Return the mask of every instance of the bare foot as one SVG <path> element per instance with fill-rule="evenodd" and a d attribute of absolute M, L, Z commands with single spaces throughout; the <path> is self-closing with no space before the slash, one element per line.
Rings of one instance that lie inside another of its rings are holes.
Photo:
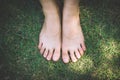
<path fill-rule="evenodd" d="M 48 60 L 54 59 L 52 60 L 56 61 L 60 58 L 60 54 L 61 42 L 61 38 L 60 33 L 61 35 L 60 27 L 60 23 L 58 19 L 56 18 L 50 17 L 52 18 L 45 19 L 45 22 L 44 22 L 42 30 L 39 37 L 39 46 L 38 46 L 40 50 L 40 53 Z"/>
<path fill-rule="evenodd" d="M 83 54 L 86 49 L 84 42 L 84 38 L 81 27 L 80 23 L 79 12 L 80 11 L 76 11 L 76 13 L 73 8 L 73 12 L 71 11 L 68 10 L 70 9 L 65 9 L 64 7 L 63 16 L 63 24 L 62 28 L 63 26 L 62 33 L 62 58 L 64 63 L 68 63 L 71 58 L 72 62 L 76 62 Z"/>

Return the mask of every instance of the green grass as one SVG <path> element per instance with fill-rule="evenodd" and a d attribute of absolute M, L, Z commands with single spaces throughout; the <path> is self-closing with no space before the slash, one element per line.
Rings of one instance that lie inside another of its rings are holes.
<path fill-rule="evenodd" d="M 120 1 L 118 0 L 81 0 L 80 6 L 81 12 L 81 23 L 85 37 L 86 42 L 87 50 L 85 54 L 78 62 L 74 63 L 64 64 L 61 59 L 57 62 L 47 61 L 39 54 L 38 48 L 37 50 L 39 32 L 42 26 L 43 20 L 44 22 L 44 18 L 39 2 L 36 0 L 4 0 L 0 1 L 0 55 L 0 80 L 120 80 L 120 26 Z"/>

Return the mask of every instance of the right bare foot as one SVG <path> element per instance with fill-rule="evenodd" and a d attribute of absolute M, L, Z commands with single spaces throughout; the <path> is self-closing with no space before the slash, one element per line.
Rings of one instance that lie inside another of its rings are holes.
<path fill-rule="evenodd" d="M 43 6 L 43 10 L 45 17 L 45 19 L 42 30 L 41 31 L 39 38 L 39 43 L 38 47 L 40 50 L 40 52 L 44 57 L 45 58 L 48 60 L 52 60 L 51 59 L 54 61 L 57 61 L 60 57 L 61 41 L 61 27 L 59 13 L 56 7 L 55 6 L 54 2 L 53 2 L 49 0 L 48 1 L 48 2 L 45 0 L 41 0 L 42 6 Z"/>

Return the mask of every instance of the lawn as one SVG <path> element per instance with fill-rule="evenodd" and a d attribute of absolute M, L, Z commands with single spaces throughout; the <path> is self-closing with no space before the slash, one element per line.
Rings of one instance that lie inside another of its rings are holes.
<path fill-rule="evenodd" d="M 75 63 L 64 64 L 61 59 L 57 62 L 47 61 L 41 56 L 38 49 L 37 50 L 39 32 L 40 32 L 44 18 L 41 7 L 38 1 L 39 0 L 0 0 L 0 80 L 120 80 L 120 0 L 81 0 L 80 4 L 81 16 L 81 23 L 85 37 L 86 47 L 87 45 L 87 51 L 86 51 L 84 56 Z"/>

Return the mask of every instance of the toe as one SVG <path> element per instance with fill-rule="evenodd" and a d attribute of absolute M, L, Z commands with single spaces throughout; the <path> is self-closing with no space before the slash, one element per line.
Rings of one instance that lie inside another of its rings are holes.
<path fill-rule="evenodd" d="M 49 60 L 51 60 L 53 53 L 52 49 L 51 51 L 50 49 L 48 52 L 48 55 L 46 59 Z"/>
<path fill-rule="evenodd" d="M 60 49 L 55 49 L 53 55 L 53 61 L 58 61 L 60 57 Z"/>
<path fill-rule="evenodd" d="M 48 54 L 48 50 L 47 49 L 44 51 L 44 55 L 43 53 L 44 58 L 46 58 Z"/>
<path fill-rule="evenodd" d="M 44 54 L 44 52 L 45 48 L 43 46 L 40 50 L 40 53 L 43 54 Z"/>
<path fill-rule="evenodd" d="M 70 55 L 72 62 L 76 62 L 77 60 L 73 51 L 70 51 Z"/>
<path fill-rule="evenodd" d="M 38 46 L 38 49 L 41 49 L 43 44 L 40 42 Z"/>
<path fill-rule="evenodd" d="M 67 51 L 63 52 L 62 53 L 62 58 L 64 63 L 68 63 L 69 61 L 69 56 Z"/>
<path fill-rule="evenodd" d="M 83 53 L 84 53 L 82 48 L 80 46 L 79 51 L 79 52 L 81 55 L 82 57 Z"/>
<path fill-rule="evenodd" d="M 81 57 L 79 51 L 77 49 L 75 52 L 76 58 L 80 59 L 79 58 Z"/>
<path fill-rule="evenodd" d="M 84 51 L 86 50 L 86 47 L 84 42 L 80 44 L 82 45 L 81 46 Z"/>

